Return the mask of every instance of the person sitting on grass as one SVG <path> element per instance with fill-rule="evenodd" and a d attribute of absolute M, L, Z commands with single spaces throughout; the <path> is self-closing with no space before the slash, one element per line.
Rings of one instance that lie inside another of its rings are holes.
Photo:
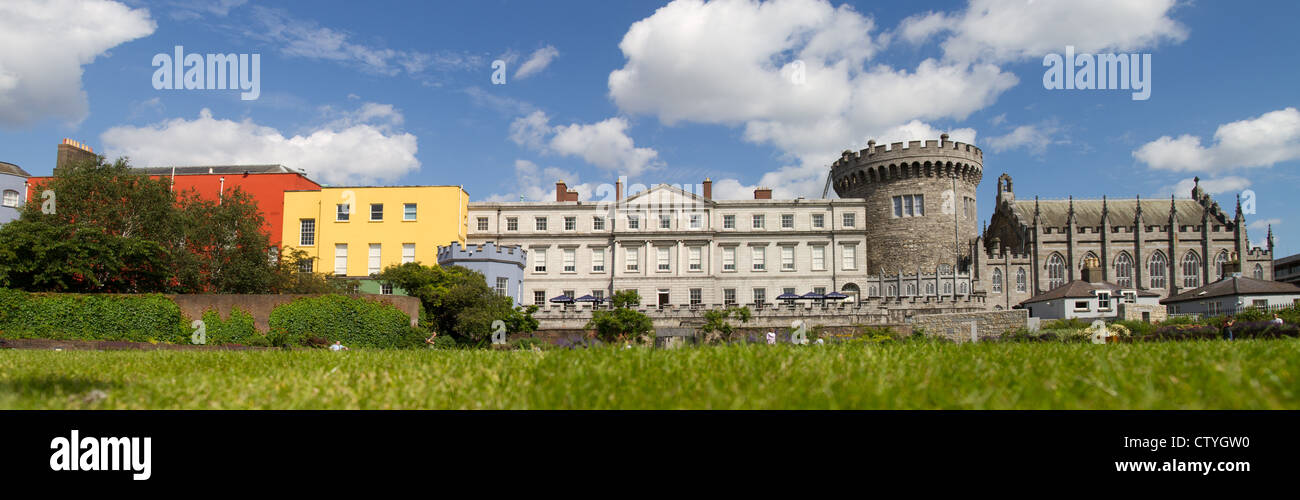
<path fill-rule="evenodd" d="M 341 341 L 336 341 L 333 345 L 329 346 L 331 351 L 342 351 L 349 350 L 349 348 L 341 344 Z"/>
<path fill-rule="evenodd" d="M 434 347 L 435 340 L 438 334 L 436 331 L 432 331 L 430 337 L 426 338 L 425 342 L 430 348 Z"/>

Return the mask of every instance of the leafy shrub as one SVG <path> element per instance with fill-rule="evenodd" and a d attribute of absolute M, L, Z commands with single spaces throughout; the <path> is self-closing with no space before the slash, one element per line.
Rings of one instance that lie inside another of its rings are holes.
<path fill-rule="evenodd" d="M 423 340 L 422 332 L 411 328 L 409 316 L 391 305 L 343 295 L 324 295 L 316 297 L 303 297 L 277 307 L 271 312 L 269 321 L 273 336 L 282 337 L 272 341 L 300 345 L 305 345 L 307 339 L 314 337 L 324 338 L 330 343 L 339 341 L 350 347 L 390 348 L 407 347 L 422 344 Z"/>
<path fill-rule="evenodd" d="M 548 349 L 554 346 L 542 339 L 533 337 L 525 337 L 512 340 L 508 343 L 514 348 L 520 350 L 532 350 L 533 348 L 542 349 Z"/>
<path fill-rule="evenodd" d="M 1232 334 L 1234 339 L 1251 338 L 1268 338 L 1295 337 L 1300 336 L 1300 326 L 1293 324 L 1276 325 L 1269 321 L 1254 321 L 1252 322 L 1238 322 L 1231 327 Z"/>
<path fill-rule="evenodd" d="M 1113 323 L 1112 325 L 1119 325 L 1126 328 L 1135 336 L 1139 337 L 1152 335 L 1155 332 L 1156 326 L 1150 323 L 1138 320 L 1121 320 Z"/>
<path fill-rule="evenodd" d="M 433 349 L 457 349 L 459 346 L 455 339 L 449 335 L 440 335 L 435 337 L 431 346 Z"/>
<path fill-rule="evenodd" d="M 1085 321 L 1079 318 L 1071 318 L 1067 319 L 1060 319 L 1052 321 L 1042 325 L 1039 329 L 1043 330 L 1077 330 L 1090 328 L 1091 324 L 1091 321 Z"/>
<path fill-rule="evenodd" d="M 1197 324 L 1197 320 L 1193 317 L 1189 315 L 1184 315 L 1180 316 L 1172 316 L 1166 319 L 1165 321 L 1158 323 L 1158 326 L 1187 325 L 1193 325 Z"/>
<path fill-rule="evenodd" d="M 188 343 L 191 337 L 180 309 L 174 302 L 161 294 L 133 295 L 56 294 L 29 294 L 7 290 L 0 297 L 3 310 L 0 314 L 0 331 L 8 338 L 38 338 L 62 340 L 101 340 L 147 342 Z"/>
<path fill-rule="evenodd" d="M 218 312 L 212 309 L 206 310 L 202 315 L 202 320 L 205 325 L 208 345 L 237 344 L 242 345 L 258 345 L 263 343 L 264 337 L 256 329 L 253 315 L 237 307 L 233 307 L 227 320 L 222 320 Z"/>
<path fill-rule="evenodd" d="M 1190 324 L 1181 324 L 1167 325 L 1163 324 L 1155 330 L 1154 334 L 1146 338 L 1146 340 L 1193 340 L 1216 339 L 1220 337 L 1220 330 L 1209 326 Z"/>

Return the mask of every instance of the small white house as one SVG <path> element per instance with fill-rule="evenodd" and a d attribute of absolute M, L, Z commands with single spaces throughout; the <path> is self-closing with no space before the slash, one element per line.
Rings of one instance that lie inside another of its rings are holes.
<path fill-rule="evenodd" d="M 1191 314 L 1214 315 L 1232 313 L 1243 309 L 1255 307 L 1263 309 L 1296 305 L 1300 304 L 1300 287 L 1293 284 L 1245 277 L 1236 273 L 1214 283 L 1178 294 L 1161 301 L 1172 314 Z"/>
<path fill-rule="evenodd" d="M 1114 319 L 1118 317 L 1121 303 L 1159 306 L 1159 294 L 1148 291 L 1122 287 L 1113 283 L 1102 281 L 1099 265 L 1088 265 L 1083 270 L 1081 280 L 1075 280 L 1021 302 L 1022 307 L 1029 310 L 1029 316 L 1044 319 Z"/>

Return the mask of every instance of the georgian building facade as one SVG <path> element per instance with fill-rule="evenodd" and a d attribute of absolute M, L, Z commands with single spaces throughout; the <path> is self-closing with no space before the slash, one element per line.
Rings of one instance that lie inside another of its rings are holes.
<path fill-rule="evenodd" d="M 661 184 L 623 199 L 620 192 L 612 202 L 584 202 L 558 182 L 556 202 L 474 202 L 469 204 L 468 244 L 518 245 L 527 250 L 528 261 L 524 271 L 524 303 L 543 305 L 558 295 L 609 297 L 615 291 L 635 289 L 646 306 L 743 304 L 773 304 L 780 294 L 840 291 L 854 297 L 866 291 L 868 278 L 863 199 L 771 200 L 770 189 L 757 189 L 753 200 L 712 200 L 710 181 L 704 181 L 702 195 Z"/>

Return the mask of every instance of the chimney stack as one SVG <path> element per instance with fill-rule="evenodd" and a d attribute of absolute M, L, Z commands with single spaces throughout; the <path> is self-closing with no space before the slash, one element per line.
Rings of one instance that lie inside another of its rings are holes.
<path fill-rule="evenodd" d="M 616 180 L 615 189 L 616 202 L 621 201 L 623 193 L 623 188 L 622 179 L 621 177 Z"/>
<path fill-rule="evenodd" d="M 711 179 L 706 177 L 706 178 L 703 182 L 703 198 L 711 200 L 712 198 L 712 183 Z"/>
<path fill-rule="evenodd" d="M 1240 261 L 1235 251 L 1231 256 L 1229 261 L 1228 261 L 1223 264 L 1223 277 L 1241 277 L 1241 266 Z"/>
<path fill-rule="evenodd" d="M 754 190 L 754 200 L 768 200 L 772 199 L 772 189 L 765 187 L 759 187 Z"/>
<path fill-rule="evenodd" d="M 566 183 L 562 180 L 556 182 L 556 202 L 578 201 L 578 194 L 576 190 L 568 189 Z"/>
<path fill-rule="evenodd" d="M 1101 283 L 1103 280 L 1099 259 L 1089 257 L 1085 260 L 1082 272 L 1082 278 L 1089 283 Z"/>
<path fill-rule="evenodd" d="M 95 160 L 96 156 L 91 147 L 83 143 L 68 138 L 64 138 L 57 148 L 56 164 L 55 167 L 59 168 L 78 163 Z"/>

